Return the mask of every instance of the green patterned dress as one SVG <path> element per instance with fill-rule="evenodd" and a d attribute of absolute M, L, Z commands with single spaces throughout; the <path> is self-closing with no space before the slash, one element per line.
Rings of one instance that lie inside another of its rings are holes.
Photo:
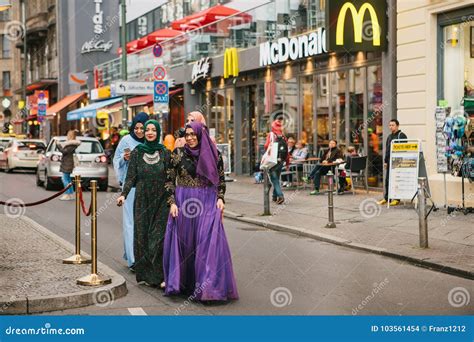
<path fill-rule="evenodd" d="M 169 180 L 167 176 L 167 169 L 171 167 L 169 150 L 157 151 L 153 154 L 149 154 L 136 148 L 132 151 L 128 171 L 122 194 L 125 198 L 134 186 L 136 190 L 134 205 L 134 243 L 135 269 L 137 282 L 145 282 L 153 286 L 158 286 L 164 281 L 163 268 L 163 244 L 169 211 L 168 200 L 171 194 L 166 190 L 165 185 Z"/>

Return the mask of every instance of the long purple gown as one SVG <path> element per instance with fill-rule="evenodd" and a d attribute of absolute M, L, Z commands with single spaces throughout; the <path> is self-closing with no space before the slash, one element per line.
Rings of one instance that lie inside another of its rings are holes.
<path fill-rule="evenodd" d="M 180 210 L 177 219 L 169 216 L 164 243 L 164 270 L 166 286 L 165 295 L 181 294 L 190 295 L 194 300 L 207 301 L 216 300 L 220 301 L 238 299 L 238 294 L 232 266 L 231 256 L 224 229 L 221 212 L 216 206 L 217 198 L 224 198 L 225 190 L 224 174 L 222 159 L 219 155 L 218 169 L 220 177 L 219 185 L 215 187 L 196 175 L 195 162 L 191 156 L 187 155 L 183 148 L 177 148 L 173 154 L 170 179 L 177 179 L 174 183 L 167 186 L 173 187 L 177 184 L 174 197 L 170 198 L 170 205 L 174 201 Z"/>

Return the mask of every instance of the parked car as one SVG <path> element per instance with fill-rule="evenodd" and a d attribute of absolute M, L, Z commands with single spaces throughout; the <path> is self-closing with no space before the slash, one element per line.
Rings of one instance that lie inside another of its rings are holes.
<path fill-rule="evenodd" d="M 75 139 L 82 141 L 74 153 L 79 164 L 75 167 L 71 176 L 81 175 L 81 186 L 88 187 L 91 180 L 97 180 L 99 190 L 106 191 L 108 187 L 108 167 L 107 158 L 101 145 L 96 138 L 79 136 Z M 44 154 L 42 154 L 38 165 L 36 177 L 36 184 L 39 186 L 43 185 L 46 190 L 61 189 L 63 185 L 61 178 L 60 165 L 62 154 L 57 147 L 58 143 L 62 143 L 66 141 L 66 136 L 53 137 L 48 145 Z"/>
<path fill-rule="evenodd" d="M 45 141 L 38 139 L 20 139 L 12 138 L 7 142 L 5 148 L 1 142 L 0 145 L 0 167 L 6 172 L 10 172 L 16 169 L 30 169 L 34 170 L 36 169 L 42 152 L 46 149 L 46 145 Z"/>

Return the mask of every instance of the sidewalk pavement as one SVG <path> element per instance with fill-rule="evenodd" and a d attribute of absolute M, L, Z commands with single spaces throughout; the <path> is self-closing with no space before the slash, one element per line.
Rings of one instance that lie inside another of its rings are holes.
<path fill-rule="evenodd" d="M 74 249 L 72 245 L 25 216 L 16 217 L 0 215 L 0 240 L 2 244 L 0 251 L 0 314 L 29 314 L 74 308 L 92 305 L 104 306 L 109 301 L 125 296 L 127 292 L 125 279 L 107 266 L 98 262 L 98 271 L 111 277 L 113 283 L 100 287 L 76 286 L 76 280 L 91 273 L 91 265 L 67 265 L 62 263 L 62 259 L 69 257 L 73 254 Z"/>
<path fill-rule="evenodd" d="M 263 226 L 270 229 L 288 232 L 307 237 L 400 259 L 422 266 L 474 280 L 474 216 L 455 212 L 449 215 L 443 207 L 428 216 L 429 249 L 419 249 L 418 215 L 413 205 L 407 204 L 388 209 L 375 203 L 382 198 L 382 194 L 377 192 L 366 193 L 365 190 L 357 190 L 355 196 L 350 193 L 334 197 L 334 215 L 337 227 L 330 229 L 325 227 L 328 221 L 328 199 L 325 193 L 315 196 L 309 196 L 310 189 L 284 190 L 286 201 L 284 205 L 271 204 L 271 216 L 263 216 L 263 184 L 254 184 L 254 179 L 250 177 L 232 176 L 236 181 L 227 184 L 225 217 Z"/>

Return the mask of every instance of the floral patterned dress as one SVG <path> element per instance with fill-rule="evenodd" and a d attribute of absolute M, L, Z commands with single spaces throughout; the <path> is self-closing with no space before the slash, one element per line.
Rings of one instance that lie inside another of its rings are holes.
<path fill-rule="evenodd" d="M 163 270 L 163 244 L 169 211 L 169 198 L 174 195 L 165 189 L 170 180 L 168 178 L 171 159 L 169 150 L 157 151 L 153 154 L 146 153 L 137 148 L 132 151 L 126 179 L 123 189 L 122 195 L 126 197 L 132 188 L 136 188 L 134 204 L 134 245 L 135 267 L 137 283 L 143 281 L 154 286 L 159 286 L 164 279 Z"/>

